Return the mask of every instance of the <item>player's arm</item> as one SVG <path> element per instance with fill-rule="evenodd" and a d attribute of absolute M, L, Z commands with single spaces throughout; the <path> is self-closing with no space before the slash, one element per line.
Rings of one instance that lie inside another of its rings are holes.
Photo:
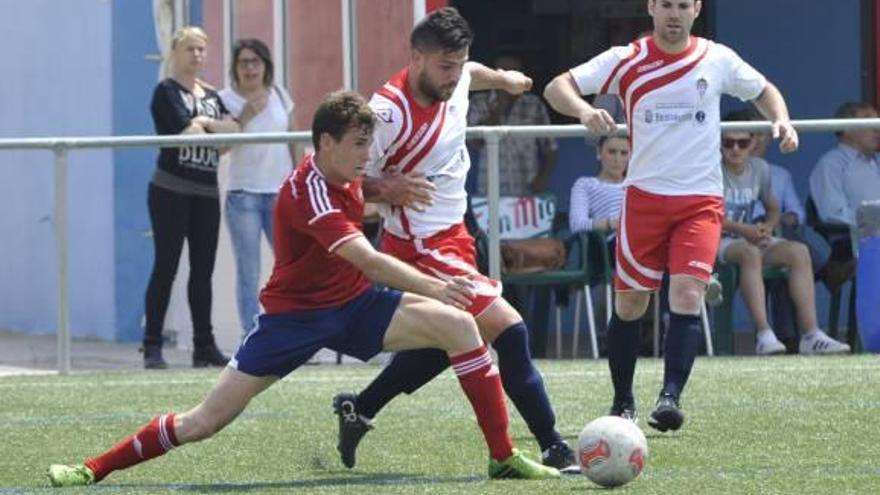
<path fill-rule="evenodd" d="M 797 132 L 791 124 L 789 114 L 786 103 L 783 96 L 776 86 L 769 81 L 767 81 L 763 91 L 753 102 L 759 110 L 772 124 L 772 135 L 774 139 L 781 138 L 779 148 L 782 153 L 788 153 L 796 151 L 799 145 L 799 140 Z"/>
<path fill-rule="evenodd" d="M 543 95 L 552 108 L 562 114 L 576 118 L 593 134 L 612 134 L 616 129 L 616 124 L 613 118 L 607 111 L 593 107 L 583 99 L 573 77 L 569 71 L 556 76 L 545 88 Z"/>
<path fill-rule="evenodd" d="M 423 295 L 457 307 L 463 309 L 468 306 L 475 295 L 472 283 L 464 277 L 455 277 L 446 282 L 425 275 L 403 262 L 391 256 L 376 251 L 363 236 L 357 236 L 345 242 L 335 249 L 334 253 L 345 259 L 361 271 L 372 281 L 407 292 Z"/>
<path fill-rule="evenodd" d="M 477 91 L 495 89 L 503 90 L 511 94 L 517 95 L 528 91 L 532 86 L 532 79 L 519 71 L 495 69 L 488 68 L 484 65 L 477 62 L 466 62 L 464 69 L 468 71 L 470 75 L 470 80 L 469 91 Z"/>

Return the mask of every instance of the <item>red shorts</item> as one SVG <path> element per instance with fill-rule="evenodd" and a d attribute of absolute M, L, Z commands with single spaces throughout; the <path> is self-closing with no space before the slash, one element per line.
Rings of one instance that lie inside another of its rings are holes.
<path fill-rule="evenodd" d="M 708 282 L 712 272 L 720 240 L 724 214 L 723 198 L 703 195 L 681 196 L 657 195 L 629 186 L 626 190 L 622 207 L 616 252 L 616 262 L 615 289 L 619 291 L 635 290 L 642 291 L 653 291 L 660 287 L 663 271 L 667 270 L 672 275 L 689 275 Z"/>
<path fill-rule="evenodd" d="M 382 251 L 407 263 L 426 274 L 442 280 L 446 280 L 455 276 L 471 276 L 476 288 L 476 297 L 467 309 L 475 318 L 483 313 L 501 294 L 502 287 L 500 282 L 480 274 L 476 268 L 474 240 L 463 224 L 458 224 L 427 238 L 408 240 L 394 236 L 386 231 L 383 235 L 381 243 Z"/>

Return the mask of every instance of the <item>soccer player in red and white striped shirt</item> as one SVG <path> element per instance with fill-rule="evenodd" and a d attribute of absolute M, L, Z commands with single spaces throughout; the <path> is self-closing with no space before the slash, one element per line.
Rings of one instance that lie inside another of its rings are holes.
<path fill-rule="evenodd" d="M 504 388 L 539 443 L 544 463 L 572 473 L 579 473 L 574 454 L 555 427 L 556 419 L 540 373 L 533 364 L 529 351 L 528 331 L 520 314 L 501 297 L 501 283 L 477 272 L 474 240 L 465 228 L 463 217 L 467 207 L 465 183 L 470 164 L 465 144 L 469 92 L 484 89 L 499 89 L 516 95 L 529 89 L 533 81 L 518 71 L 495 70 L 468 60 L 472 34 L 466 21 L 451 7 L 432 12 L 415 27 L 410 38 L 411 62 L 374 93 L 370 103 L 377 117 L 376 136 L 364 186 L 366 200 L 380 202 L 378 209 L 384 220 L 383 251 L 440 280 L 466 275 L 475 285 L 476 297 L 466 310 L 475 317 L 483 338 L 494 347 Z M 379 376 L 359 394 L 339 394 L 334 401 L 340 416 L 339 450 L 345 465 L 354 466 L 357 443 L 370 428 L 369 421 L 396 395 L 413 392 L 450 366 L 445 354 L 427 349 L 396 354 Z M 402 201 L 387 191 L 396 180 L 422 185 L 420 201 Z M 354 421 L 343 421 L 342 410 L 355 410 Z"/>
<path fill-rule="evenodd" d="M 723 187 L 720 166 L 720 97 L 726 93 L 753 102 L 773 124 L 773 137 L 781 138 L 780 151 L 791 152 L 798 148 L 798 135 L 790 123 L 786 104 L 778 89 L 728 47 L 689 34 L 702 6 L 702 0 L 646 0 L 654 26 L 653 34 L 639 39 L 626 46 L 612 48 L 589 61 L 556 77 L 543 92 L 551 106 L 561 113 L 577 118 L 594 135 L 614 132 L 614 120 L 603 110 L 594 108 L 580 97 L 591 94 L 616 94 L 623 100 L 627 115 L 631 153 L 618 235 L 615 314 L 608 331 L 609 362 L 615 393 L 611 414 L 635 417 L 632 383 L 639 343 L 638 322 L 646 310 L 651 292 L 658 290 L 664 270 L 670 272 L 670 326 L 666 335 L 664 387 L 647 423 L 661 431 L 677 430 L 685 420 L 678 403 L 700 344 L 700 310 L 705 289 L 712 272 L 723 221 Z"/>

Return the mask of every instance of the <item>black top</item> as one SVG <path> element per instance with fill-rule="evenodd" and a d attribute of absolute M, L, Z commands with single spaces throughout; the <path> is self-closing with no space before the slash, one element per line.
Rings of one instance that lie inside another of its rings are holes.
<path fill-rule="evenodd" d="M 205 116 L 215 119 L 220 119 L 229 114 L 217 92 L 213 90 L 205 88 L 205 95 L 202 99 L 196 97 L 186 88 L 171 78 L 159 82 L 154 91 L 151 103 L 151 112 L 157 135 L 177 135 L 190 125 L 191 120 L 198 116 Z M 220 157 L 218 147 L 192 146 L 185 146 L 178 148 L 161 148 L 157 164 L 160 170 L 188 182 L 203 186 L 217 186 L 217 169 Z"/>

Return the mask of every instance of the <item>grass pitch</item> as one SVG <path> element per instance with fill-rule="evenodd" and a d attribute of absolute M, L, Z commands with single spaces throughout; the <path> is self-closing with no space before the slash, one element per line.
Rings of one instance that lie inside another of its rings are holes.
<path fill-rule="evenodd" d="M 385 409 L 362 444 L 355 470 L 344 469 L 335 453 L 336 421 L 329 404 L 335 392 L 362 388 L 379 370 L 376 366 L 305 367 L 259 396 L 239 419 L 211 440 L 181 448 L 157 460 L 114 474 L 97 486 L 59 491 L 49 488 L 44 472 L 51 462 L 73 463 L 100 452 L 159 412 L 185 410 L 207 393 L 217 371 L 134 372 L 0 378 L 0 494 L 37 493 L 291 493 L 347 494 L 426 493 L 565 494 L 600 489 L 581 476 L 540 482 L 486 480 L 486 450 L 468 404 L 451 372 L 445 373 L 414 396 L 402 396 Z M 873 355 L 837 357 L 699 358 L 682 405 L 688 418 L 681 432 L 656 434 L 644 422 L 661 381 L 662 361 L 641 359 L 637 371 L 637 395 L 650 450 L 645 471 L 635 482 L 614 492 L 653 494 L 753 493 L 794 494 L 880 493 L 880 359 Z M 558 427 L 572 443 L 586 422 L 607 412 L 611 394 L 606 361 L 539 361 L 558 416 Z M 537 456 L 537 446 L 517 413 L 511 407 L 511 426 L 517 445 Z"/>

